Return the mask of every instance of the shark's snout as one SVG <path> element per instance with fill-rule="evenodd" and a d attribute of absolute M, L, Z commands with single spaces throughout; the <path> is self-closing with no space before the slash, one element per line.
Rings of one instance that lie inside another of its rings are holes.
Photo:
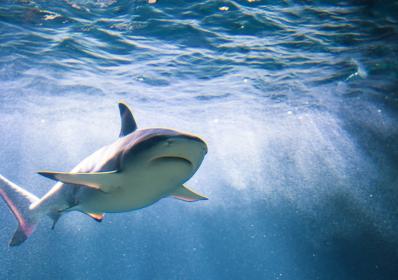
<path fill-rule="evenodd" d="M 206 153 L 207 155 L 208 150 L 207 145 L 204 140 L 197 136 L 188 134 L 185 134 L 181 137 L 186 141 L 191 142 L 195 145 L 198 145 L 199 147 L 199 149 L 201 149 L 205 156 Z"/>
<path fill-rule="evenodd" d="M 165 158 L 169 159 L 173 158 L 177 161 L 178 159 L 183 160 L 190 163 L 192 167 L 192 171 L 196 170 L 199 165 L 200 165 L 208 150 L 206 143 L 200 138 L 194 135 L 179 133 L 174 135 L 170 135 L 167 137 L 162 139 L 161 144 L 156 150 L 156 155 L 151 159 L 156 159 Z"/>
<path fill-rule="evenodd" d="M 201 145 L 201 147 L 203 151 L 204 154 L 207 154 L 208 150 L 207 144 L 200 138 L 196 136 L 193 136 L 192 141 L 196 142 L 195 141 L 200 145 Z"/>

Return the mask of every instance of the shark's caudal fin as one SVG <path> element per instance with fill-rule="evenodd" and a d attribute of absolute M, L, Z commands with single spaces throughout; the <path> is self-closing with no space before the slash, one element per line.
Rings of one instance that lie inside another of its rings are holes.
<path fill-rule="evenodd" d="M 35 229 L 37 224 L 37 220 L 33 217 L 29 208 L 30 205 L 38 201 L 37 197 L 20 187 L 0 175 L 0 195 L 4 200 L 7 204 L 11 211 L 17 219 L 19 225 L 14 235 L 9 244 L 11 246 L 16 246 L 22 243 L 32 234 Z"/>

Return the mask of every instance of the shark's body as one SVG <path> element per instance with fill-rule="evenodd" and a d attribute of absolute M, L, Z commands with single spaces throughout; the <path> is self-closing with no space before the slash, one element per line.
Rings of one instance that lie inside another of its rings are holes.
<path fill-rule="evenodd" d="M 0 194 L 7 203 L 19 222 L 19 227 L 10 243 L 13 246 L 21 244 L 34 230 L 39 220 L 44 216 L 48 215 L 53 219 L 54 225 L 62 214 L 69 211 L 79 211 L 85 213 L 98 221 L 102 221 L 104 213 L 117 212 L 124 212 L 138 209 L 148 206 L 165 197 L 172 196 L 187 201 L 194 201 L 207 199 L 182 186 L 198 169 L 207 151 L 207 147 L 203 140 L 195 136 L 169 129 L 148 129 L 138 130 L 134 118 L 126 105 L 120 102 L 119 106 L 122 120 L 122 127 L 119 139 L 113 143 L 100 149 L 82 161 L 69 173 L 57 172 L 38 172 L 44 176 L 59 181 L 45 196 L 39 199 L 32 194 L 12 183 L 0 175 Z"/>

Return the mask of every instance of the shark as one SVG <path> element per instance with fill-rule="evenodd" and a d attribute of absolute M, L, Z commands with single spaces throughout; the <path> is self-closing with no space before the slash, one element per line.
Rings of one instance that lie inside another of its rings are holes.
<path fill-rule="evenodd" d="M 22 244 L 35 230 L 42 219 L 47 216 L 53 220 L 52 230 L 61 216 L 72 211 L 78 211 L 85 214 L 99 222 L 103 220 L 105 213 L 117 213 L 137 210 L 151 205 L 163 198 L 171 197 L 188 202 L 207 200 L 207 197 L 195 192 L 184 185 L 196 172 L 201 165 L 208 150 L 206 142 L 196 135 L 165 128 L 156 128 L 138 129 L 136 122 L 130 109 L 123 101 L 118 103 L 121 120 L 121 127 L 118 139 L 112 143 L 101 148 L 84 159 L 69 172 L 40 171 L 37 173 L 57 182 L 41 199 L 4 177 L 0 174 L 0 195 L 6 203 L 18 222 L 18 226 L 8 246 L 16 246 Z"/>

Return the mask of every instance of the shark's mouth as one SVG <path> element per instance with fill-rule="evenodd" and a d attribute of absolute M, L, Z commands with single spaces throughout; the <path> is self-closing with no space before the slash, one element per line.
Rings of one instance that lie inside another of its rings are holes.
<path fill-rule="evenodd" d="M 157 157 L 151 160 L 151 163 L 157 164 L 162 163 L 171 163 L 169 164 L 176 163 L 182 163 L 186 165 L 192 166 L 193 165 L 192 162 L 185 158 L 176 156 L 160 156 L 162 157 Z"/>

